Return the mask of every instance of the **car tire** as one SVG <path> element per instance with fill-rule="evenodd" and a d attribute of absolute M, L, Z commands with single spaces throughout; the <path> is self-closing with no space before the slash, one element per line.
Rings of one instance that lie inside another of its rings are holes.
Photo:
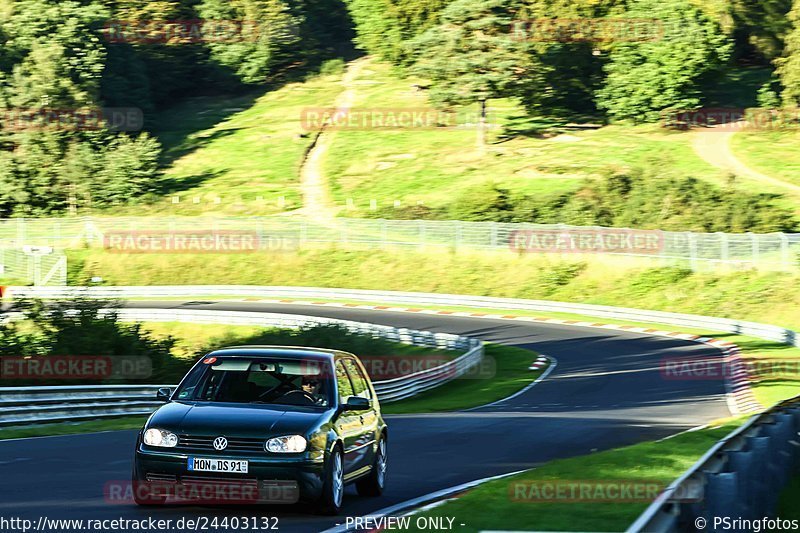
<path fill-rule="evenodd" d="M 132 475 L 132 489 L 134 501 L 138 506 L 152 506 L 165 504 L 166 500 L 166 496 L 154 496 L 153 493 L 152 484 L 142 477 L 139 474 L 138 464 L 134 460 L 134 469 Z"/>
<path fill-rule="evenodd" d="M 374 497 L 381 496 L 385 488 L 387 462 L 387 440 L 385 436 L 381 436 L 377 449 L 373 466 L 369 475 L 357 481 L 356 486 L 359 495 L 369 497 Z"/>
<path fill-rule="evenodd" d="M 341 511 L 344 494 L 344 459 L 341 446 L 337 444 L 329 455 L 328 463 L 325 469 L 325 479 L 323 485 L 322 494 L 316 510 L 321 514 L 328 515 L 337 515 Z"/>

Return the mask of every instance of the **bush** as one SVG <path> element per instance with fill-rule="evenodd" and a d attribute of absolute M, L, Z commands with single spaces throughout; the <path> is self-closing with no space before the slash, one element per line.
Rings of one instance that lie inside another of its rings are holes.
<path fill-rule="evenodd" d="M 665 268 L 656 268 L 648 269 L 638 274 L 631 282 L 631 290 L 637 294 L 646 294 L 656 289 L 677 285 L 681 281 L 689 277 L 693 274 L 692 270 L 684 268 L 674 267 L 669 267 Z"/>
<path fill-rule="evenodd" d="M 403 219 L 412 213 L 419 218 L 440 219 L 444 218 L 472 221 L 523 222 L 588 226 L 627 227 L 642 229 L 658 229 L 674 231 L 722 232 L 792 232 L 798 229 L 798 222 L 790 210 L 777 205 L 778 195 L 748 193 L 732 188 L 721 188 L 692 177 L 663 177 L 652 171 L 637 170 L 625 173 L 616 173 L 597 180 L 587 180 L 577 191 L 547 196 L 536 196 L 517 194 L 493 184 L 484 184 L 466 189 L 451 205 L 449 209 L 407 210 L 382 211 L 381 215 L 394 214 Z"/>
<path fill-rule="evenodd" d="M 61 385 L 74 384 L 128 382 L 142 382 L 147 383 L 167 381 L 185 373 L 190 363 L 172 358 L 171 350 L 176 342 L 171 338 L 156 340 L 141 330 L 141 324 L 123 324 L 118 321 L 118 302 L 79 298 L 70 300 L 54 302 L 46 302 L 39 300 L 19 300 L 14 307 L 23 313 L 25 319 L 0 326 L 0 349 L 5 356 L 43 358 L 54 356 L 101 356 L 113 358 L 127 356 L 148 357 L 152 365 L 153 375 L 137 379 L 115 380 L 93 379 L 47 381 L 43 380 L 0 380 L 0 384 L 8 386 L 57 384 Z"/>
<path fill-rule="evenodd" d="M 267 329 L 254 335 L 244 338 L 232 335 L 215 340 L 213 344 L 198 351 L 196 355 L 201 356 L 211 351 L 224 346 L 239 345 L 271 345 L 302 346 L 342 350 L 362 356 L 376 356 L 397 354 L 398 343 L 382 338 L 377 338 L 352 332 L 342 325 L 336 324 L 307 326 L 297 329 L 285 329 L 277 328 Z"/>
<path fill-rule="evenodd" d="M 325 60 L 320 67 L 320 74 L 325 76 L 332 75 L 339 75 L 343 73 L 345 69 L 345 64 L 344 60 L 340 58 Z"/>

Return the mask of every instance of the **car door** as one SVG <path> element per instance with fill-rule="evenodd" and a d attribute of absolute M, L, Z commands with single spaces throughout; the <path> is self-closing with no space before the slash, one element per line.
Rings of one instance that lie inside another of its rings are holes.
<path fill-rule="evenodd" d="M 344 444 L 344 472 L 345 476 L 352 473 L 359 468 L 358 443 L 361 436 L 361 424 L 358 412 L 352 411 L 340 411 L 336 424 L 339 430 L 339 434 Z M 337 383 L 339 405 L 344 405 L 351 396 L 354 396 L 354 390 L 349 376 L 344 366 L 343 360 L 338 360 L 335 364 L 335 371 Z"/>
<path fill-rule="evenodd" d="M 357 469 L 370 467 L 374 464 L 375 444 L 378 428 L 378 419 L 372 394 L 363 370 L 354 359 L 348 358 L 344 360 L 344 365 L 351 379 L 355 396 L 370 400 L 370 409 L 354 412 L 358 417 L 360 428 L 360 434 L 357 442 L 356 465 Z"/>

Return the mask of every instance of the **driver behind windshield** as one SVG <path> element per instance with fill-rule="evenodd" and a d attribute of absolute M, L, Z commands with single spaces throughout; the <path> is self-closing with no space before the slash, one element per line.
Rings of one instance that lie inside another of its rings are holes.
<path fill-rule="evenodd" d="M 300 361 L 256 361 L 228 360 L 221 358 L 212 364 L 198 366 L 196 376 L 188 376 L 185 384 L 178 393 L 178 399 L 239 403 L 252 403 L 326 407 L 328 403 L 328 392 L 331 388 L 323 376 L 324 372 L 318 365 L 305 364 Z"/>

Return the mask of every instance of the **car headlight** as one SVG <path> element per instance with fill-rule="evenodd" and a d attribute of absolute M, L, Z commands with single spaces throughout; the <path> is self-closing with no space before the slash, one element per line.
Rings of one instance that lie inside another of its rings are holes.
<path fill-rule="evenodd" d="M 178 439 L 177 435 L 169 431 L 153 428 L 146 430 L 143 437 L 144 443 L 150 446 L 163 447 L 177 447 Z"/>
<path fill-rule="evenodd" d="M 292 435 L 290 436 L 286 436 L 271 438 L 266 442 L 265 449 L 270 452 L 277 453 L 297 453 L 304 452 L 307 447 L 307 441 L 303 436 L 297 435 Z"/>

